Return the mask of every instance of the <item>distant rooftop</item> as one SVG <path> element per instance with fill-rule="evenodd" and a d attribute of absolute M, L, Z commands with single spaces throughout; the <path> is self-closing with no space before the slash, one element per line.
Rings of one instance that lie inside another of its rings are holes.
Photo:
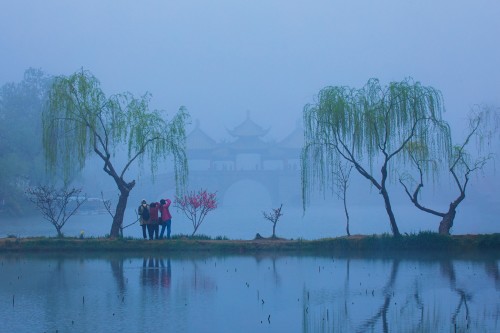
<path fill-rule="evenodd" d="M 202 130 L 201 131 L 198 119 L 195 124 L 195 127 L 191 133 L 187 136 L 186 140 L 187 148 L 191 150 L 201 149 L 204 150 L 209 150 L 214 149 L 218 146 L 216 142 Z"/>
<path fill-rule="evenodd" d="M 263 136 L 268 133 L 269 129 L 264 129 L 260 126 L 250 119 L 250 115 L 247 110 L 247 116 L 245 120 L 241 124 L 237 126 L 232 130 L 227 130 L 232 136 L 237 137 L 259 137 Z"/>
<path fill-rule="evenodd" d="M 297 125 L 293 132 L 291 133 L 277 144 L 280 148 L 293 149 L 300 149 L 303 147 L 304 141 L 304 133 L 303 128 L 301 125 L 297 124 Z"/>
<path fill-rule="evenodd" d="M 261 138 L 268 133 L 270 129 L 265 129 L 252 120 L 248 112 L 245 120 L 231 130 L 227 130 L 235 139 L 229 142 L 217 142 L 202 130 L 197 119 L 194 129 L 187 135 L 187 150 L 191 158 L 223 159 L 232 158 L 237 154 L 252 153 L 260 154 L 269 158 L 284 158 L 298 156 L 300 150 L 303 144 L 303 129 L 299 122 L 294 130 L 280 142 L 267 142 Z"/>

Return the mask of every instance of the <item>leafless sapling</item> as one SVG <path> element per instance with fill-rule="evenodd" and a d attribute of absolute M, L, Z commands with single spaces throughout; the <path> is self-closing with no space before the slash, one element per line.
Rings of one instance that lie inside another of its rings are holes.
<path fill-rule="evenodd" d="M 283 204 L 281 204 L 279 208 L 275 209 L 273 208 L 271 212 L 270 213 L 264 212 L 262 212 L 265 219 L 269 220 L 272 224 L 273 222 L 273 229 L 272 238 L 276 238 L 275 230 L 277 222 L 278 222 L 279 218 L 283 215 L 281 212 Z"/>
<path fill-rule="evenodd" d="M 53 186 L 48 186 L 44 185 L 40 186 L 30 187 L 25 191 L 30 201 L 35 204 L 42 214 L 43 217 L 53 225 L 56 229 L 58 237 L 63 237 L 62 228 L 71 216 L 75 214 L 79 208 L 87 199 L 86 195 L 81 197 L 82 188 L 76 188 L 68 189 L 64 187 L 58 189 Z"/>

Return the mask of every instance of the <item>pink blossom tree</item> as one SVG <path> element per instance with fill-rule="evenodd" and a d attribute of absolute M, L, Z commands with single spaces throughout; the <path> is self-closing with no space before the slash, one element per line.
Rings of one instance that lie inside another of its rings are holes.
<path fill-rule="evenodd" d="M 186 216 L 192 223 L 194 229 L 191 236 L 193 236 L 206 217 L 207 213 L 217 208 L 217 202 L 216 193 L 210 193 L 203 189 L 196 192 L 192 191 L 187 194 L 180 196 L 175 196 L 174 206 L 182 211 Z"/>

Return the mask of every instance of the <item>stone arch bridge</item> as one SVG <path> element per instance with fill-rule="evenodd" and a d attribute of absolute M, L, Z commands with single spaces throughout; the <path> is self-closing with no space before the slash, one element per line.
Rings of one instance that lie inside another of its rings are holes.
<path fill-rule="evenodd" d="M 243 170 L 239 171 L 223 170 L 195 170 L 189 172 L 187 190 L 197 190 L 202 188 L 212 192 L 216 191 L 220 206 L 224 204 L 225 197 L 229 189 L 234 185 L 241 181 L 248 180 L 256 182 L 265 188 L 271 199 L 274 206 L 284 203 L 300 204 L 301 196 L 300 171 L 294 170 Z M 140 182 L 134 191 L 142 197 L 149 198 L 154 194 L 154 198 L 159 198 L 166 192 L 173 193 L 175 185 L 174 174 L 172 172 L 157 175 L 153 184 L 147 184 Z"/>

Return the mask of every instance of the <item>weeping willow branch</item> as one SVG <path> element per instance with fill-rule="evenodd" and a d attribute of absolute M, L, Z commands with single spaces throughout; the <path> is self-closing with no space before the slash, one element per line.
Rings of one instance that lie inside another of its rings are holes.
<path fill-rule="evenodd" d="M 430 148 L 426 153 L 449 155 L 451 142 L 447 124 L 442 119 L 443 106 L 441 92 L 431 87 L 426 87 L 410 79 L 399 82 L 391 82 L 388 86 L 382 87 L 377 79 L 370 79 L 362 89 L 356 89 L 340 86 L 326 87 L 319 92 L 315 103 L 306 105 L 304 109 L 305 141 L 301 156 L 303 205 L 305 211 L 311 190 L 319 183 L 319 190 L 324 191 L 323 183 L 331 183 L 337 161 L 344 160 L 352 164 L 359 173 L 378 189 L 383 198 L 392 231 L 395 236 L 400 235 L 392 208 L 386 182 L 396 178 L 394 168 L 411 162 L 405 148 L 413 141 L 425 142 Z M 374 164 L 382 159 L 379 177 L 374 171 Z M 422 150 L 420 158 L 428 158 Z M 424 172 L 428 173 L 434 171 L 424 167 Z"/>
<path fill-rule="evenodd" d="M 99 81 L 89 72 L 82 69 L 68 77 L 56 77 L 50 91 L 48 104 L 43 113 L 43 143 L 48 169 L 55 170 L 56 166 L 61 166 L 65 180 L 72 170 L 84 168 L 86 160 L 94 153 L 103 161 L 103 171 L 113 178 L 120 192 L 120 196 L 113 219 L 110 235 L 115 238 L 122 223 L 129 193 L 135 185 L 135 180 L 125 181 L 126 174 L 132 164 L 137 162 L 141 168 L 147 159 L 153 180 L 160 163 L 172 155 L 177 191 L 182 191 L 186 184 L 188 169 L 185 151 L 186 132 L 185 125 L 189 116 L 182 106 L 169 122 L 156 110 L 149 110 L 149 102 L 151 97 L 148 93 L 137 99 L 129 93 L 118 94 L 108 98 L 101 89 Z M 128 159 L 120 169 L 117 163 L 111 158 L 125 146 Z"/>

